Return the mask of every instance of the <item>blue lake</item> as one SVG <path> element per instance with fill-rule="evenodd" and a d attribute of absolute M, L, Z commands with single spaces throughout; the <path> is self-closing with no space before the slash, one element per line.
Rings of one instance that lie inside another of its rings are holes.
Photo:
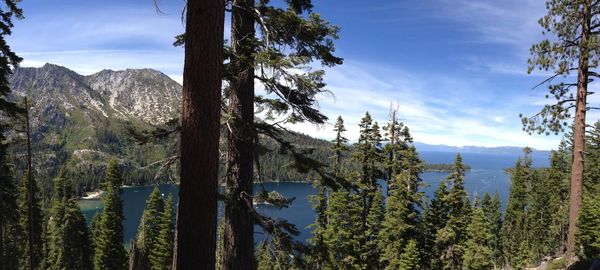
<path fill-rule="evenodd" d="M 466 173 L 465 186 L 471 196 L 476 193 L 481 196 L 486 192 L 493 194 L 498 191 L 504 205 L 508 196 L 510 184 L 509 176 L 505 173 L 505 169 L 514 166 L 518 157 L 509 155 L 475 154 L 462 154 L 464 163 L 470 165 L 472 170 Z M 256 206 L 261 213 L 274 217 L 286 219 L 295 224 L 302 232 L 296 239 L 303 241 L 310 237 L 309 225 L 314 222 L 314 212 L 308 196 L 316 194 L 316 189 L 309 183 L 300 183 L 282 182 L 280 183 L 267 183 L 263 184 L 266 190 L 276 190 L 285 196 L 296 198 L 290 207 L 281 209 L 272 206 L 262 205 Z M 124 188 L 122 194 L 124 201 L 124 211 L 125 215 L 124 228 L 124 240 L 127 244 L 130 239 L 134 238 L 147 198 L 154 186 Z M 449 173 L 437 172 L 426 172 L 421 175 L 425 186 L 421 190 L 425 192 L 426 196 L 431 197 L 439 182 L 446 178 Z M 420 156 L 428 163 L 453 163 L 456 153 L 441 152 L 421 152 Z M 102 204 L 100 200 L 81 200 L 80 205 L 83 212 L 90 221 L 94 214 L 102 209 Z M 178 186 L 170 184 L 163 184 L 158 187 L 164 195 L 172 194 L 176 197 L 178 193 Z M 537 155 L 533 155 L 534 166 L 539 167 L 548 166 L 548 157 L 544 155 Z M 255 227 L 256 239 L 262 238 L 262 233 L 259 227 Z M 255 191 L 260 189 L 260 185 L 255 185 Z"/>

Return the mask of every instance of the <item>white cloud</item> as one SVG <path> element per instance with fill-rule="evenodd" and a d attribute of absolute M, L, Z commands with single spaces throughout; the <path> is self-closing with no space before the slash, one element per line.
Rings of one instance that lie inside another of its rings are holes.
<path fill-rule="evenodd" d="M 454 78 L 437 77 L 431 78 L 411 74 L 399 69 L 387 68 L 366 63 L 346 62 L 343 66 L 329 70 L 326 79 L 330 88 L 335 94 L 335 98 L 323 98 L 319 101 L 321 109 L 331 119 L 328 125 L 317 127 L 307 124 L 289 126 L 291 129 L 311 135 L 329 139 L 333 138 L 332 124 L 338 114 L 343 116 L 348 131 L 346 136 L 353 141 L 358 137 L 358 124 L 365 111 L 369 111 L 382 127 L 387 120 L 391 102 L 399 102 L 399 117 L 408 125 L 417 141 L 434 144 L 444 144 L 457 146 L 470 145 L 493 146 L 529 146 L 540 149 L 551 149 L 557 146 L 559 138 L 552 136 L 531 136 L 523 132 L 517 115 L 522 108 L 511 100 L 522 98 L 518 96 L 511 97 L 494 107 L 488 106 L 494 96 L 490 94 L 483 94 L 473 98 L 469 93 L 481 93 L 478 83 Z"/>

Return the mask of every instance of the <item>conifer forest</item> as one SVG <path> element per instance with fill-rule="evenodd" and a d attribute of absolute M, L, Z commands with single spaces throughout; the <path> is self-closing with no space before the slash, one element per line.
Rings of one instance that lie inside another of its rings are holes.
<path fill-rule="evenodd" d="M 4 0 L 0 2 L 0 270 L 285 270 L 371 270 L 600 269 L 600 100 L 597 94 L 600 58 L 600 0 L 472 0 L 392 1 L 242 0 L 132 1 Z"/>

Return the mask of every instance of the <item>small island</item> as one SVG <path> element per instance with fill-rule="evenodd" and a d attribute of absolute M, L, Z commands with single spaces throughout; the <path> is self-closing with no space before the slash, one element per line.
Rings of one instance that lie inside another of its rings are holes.
<path fill-rule="evenodd" d="M 453 171 L 454 167 L 454 164 L 425 164 L 424 167 L 424 171 L 427 172 L 449 172 Z M 466 171 L 470 171 L 471 169 L 470 165 L 464 164 L 464 167 Z"/>

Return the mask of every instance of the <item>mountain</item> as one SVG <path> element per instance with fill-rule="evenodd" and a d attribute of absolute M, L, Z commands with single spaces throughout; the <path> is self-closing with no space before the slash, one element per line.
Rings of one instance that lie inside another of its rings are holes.
<path fill-rule="evenodd" d="M 170 181 L 177 178 L 177 163 L 162 169 L 162 161 L 175 155 L 177 135 L 142 145 L 131 135 L 162 127 L 170 120 L 178 117 L 181 100 L 181 86 L 163 73 L 150 69 L 104 70 L 87 76 L 81 75 L 67 68 L 52 64 L 47 64 L 39 68 L 18 67 L 8 79 L 13 90 L 12 98 L 19 103 L 26 94 L 31 104 L 31 116 L 35 174 L 46 197 L 49 197 L 53 179 L 62 167 L 74 182 L 77 193 L 94 189 L 105 179 L 104 170 L 110 156 L 118 157 L 128 186 Z M 261 155 L 261 175 L 267 180 L 303 181 L 317 178 L 315 173 L 300 173 L 294 170 L 291 158 L 280 155 L 276 142 L 262 137 L 261 141 L 270 151 Z M 328 164 L 331 156 L 330 142 L 297 133 L 287 132 L 284 137 L 317 161 Z M 518 147 L 501 147 L 491 148 L 470 146 L 457 147 L 416 143 L 417 151 L 423 151 L 499 154 L 519 156 L 523 151 Z M 17 143 L 11 148 L 15 155 L 15 172 L 19 178 L 25 170 L 25 144 Z M 547 157 L 547 151 L 533 151 L 539 153 Z"/>
<path fill-rule="evenodd" d="M 465 153 L 469 153 L 492 154 L 503 155 L 518 156 L 523 153 L 523 147 L 508 146 L 494 147 L 470 146 L 462 146 L 462 147 L 443 145 L 435 145 L 415 142 L 415 146 L 419 152 L 442 152 Z M 532 149 L 532 152 L 537 155 L 542 155 L 549 156 L 550 151 L 546 150 L 540 150 Z"/>
<path fill-rule="evenodd" d="M 109 156 L 119 157 L 127 179 L 137 179 L 127 184 L 147 183 L 153 181 L 158 166 L 145 167 L 150 163 L 164 159 L 169 152 L 168 145 L 138 145 L 129 135 L 129 130 L 141 131 L 154 128 L 178 116 L 181 99 L 181 86 L 161 72 L 149 69 L 129 69 L 120 71 L 104 70 L 86 77 L 64 67 L 52 64 L 47 64 L 39 68 L 17 68 L 9 78 L 15 101 L 19 102 L 27 94 L 31 105 L 31 118 L 35 165 L 42 186 L 51 186 L 51 178 L 57 174 L 57 170 L 64 164 L 67 172 L 75 181 L 77 192 L 97 187 L 104 177 L 104 167 Z M 18 145 L 14 147 L 16 153 L 24 153 L 24 145 Z M 17 173 L 23 164 L 22 159 L 16 159 Z"/>
<path fill-rule="evenodd" d="M 16 69 L 9 79 L 13 91 L 12 98 L 19 103 L 25 95 L 30 99 L 35 175 L 39 182 L 45 198 L 49 198 L 53 179 L 62 167 L 73 182 L 77 193 L 96 189 L 104 179 L 107 162 L 111 156 L 117 156 L 127 185 L 151 184 L 156 182 L 177 181 L 177 162 L 163 169 L 163 161 L 177 154 L 177 134 L 143 145 L 133 138 L 144 132 L 166 127 L 170 120 L 178 117 L 181 100 L 181 86 L 161 72 L 150 69 L 104 70 L 87 76 L 81 75 L 67 68 L 52 64 L 47 64 L 39 68 L 22 67 Z M 290 180 L 301 181 L 315 178 L 317 174 L 296 172 L 292 167 L 292 159 L 281 155 L 276 142 L 262 137 L 261 141 L 270 152 L 265 152 L 261 157 L 261 174 L 267 180 Z M 286 140 L 291 141 L 296 147 L 308 151 L 310 157 L 325 163 L 329 163 L 330 142 L 292 132 L 283 133 Z M 19 178 L 25 170 L 25 144 L 14 144 L 12 150 L 15 154 L 15 172 Z"/>

